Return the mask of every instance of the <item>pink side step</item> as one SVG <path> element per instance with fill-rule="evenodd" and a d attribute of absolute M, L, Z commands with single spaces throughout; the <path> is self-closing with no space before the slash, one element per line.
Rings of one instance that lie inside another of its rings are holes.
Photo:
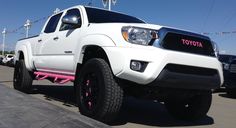
<path fill-rule="evenodd" d="M 35 76 L 36 74 L 36 79 L 39 80 L 43 80 L 47 78 L 54 78 L 54 82 L 53 80 L 54 83 L 64 84 L 68 82 L 73 81 L 75 80 L 75 76 L 69 75 L 64 75 L 51 73 L 45 72 L 34 72 Z"/>

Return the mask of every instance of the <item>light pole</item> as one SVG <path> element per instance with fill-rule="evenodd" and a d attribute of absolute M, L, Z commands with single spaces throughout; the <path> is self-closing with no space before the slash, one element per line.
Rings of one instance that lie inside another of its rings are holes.
<path fill-rule="evenodd" d="M 104 8 L 107 6 L 108 3 L 108 10 L 111 11 L 111 6 L 112 2 L 114 6 L 115 5 L 117 1 L 118 0 L 102 0 L 102 1 Z"/>
<path fill-rule="evenodd" d="M 109 0 L 109 5 L 108 8 L 110 12 L 111 9 L 111 0 Z"/>
<path fill-rule="evenodd" d="M 4 51 L 5 53 L 4 49 L 5 51 L 4 47 L 5 49 L 5 40 L 7 32 L 5 27 L 2 32 L 3 38 L 3 43 L 2 50 L 2 54 L 4 57 Z"/>
<path fill-rule="evenodd" d="M 26 38 L 30 37 L 29 36 L 29 30 L 31 27 L 31 21 L 27 19 L 25 24 L 24 25 L 24 26 L 26 30 Z"/>

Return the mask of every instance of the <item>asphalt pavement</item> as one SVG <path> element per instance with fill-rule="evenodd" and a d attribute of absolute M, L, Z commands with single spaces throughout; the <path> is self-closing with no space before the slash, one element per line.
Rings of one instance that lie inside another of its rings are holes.
<path fill-rule="evenodd" d="M 0 84 L 0 128 L 92 128 L 96 127 L 99 128 L 103 128 L 110 127 L 106 125 L 99 122 L 83 116 L 78 113 L 75 113 L 43 101 L 41 100 L 9 88 L 5 86 Z"/>

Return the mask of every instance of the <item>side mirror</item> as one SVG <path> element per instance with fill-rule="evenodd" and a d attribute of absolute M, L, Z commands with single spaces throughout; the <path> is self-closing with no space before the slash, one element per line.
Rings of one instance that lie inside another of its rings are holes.
<path fill-rule="evenodd" d="M 75 25 L 76 26 L 80 26 L 81 24 L 80 17 L 78 17 L 74 15 L 67 15 L 62 18 L 62 22 L 65 24 Z"/>

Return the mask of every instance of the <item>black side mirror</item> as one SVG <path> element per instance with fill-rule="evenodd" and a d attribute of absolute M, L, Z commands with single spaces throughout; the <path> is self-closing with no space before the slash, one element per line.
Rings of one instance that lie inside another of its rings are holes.
<path fill-rule="evenodd" d="M 67 24 L 75 26 L 81 26 L 81 21 L 80 17 L 78 17 L 74 15 L 67 15 L 62 18 L 62 22 L 65 24 Z"/>

